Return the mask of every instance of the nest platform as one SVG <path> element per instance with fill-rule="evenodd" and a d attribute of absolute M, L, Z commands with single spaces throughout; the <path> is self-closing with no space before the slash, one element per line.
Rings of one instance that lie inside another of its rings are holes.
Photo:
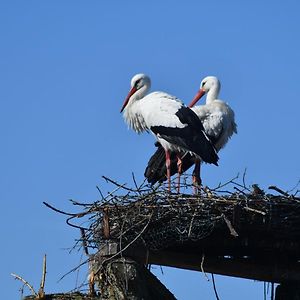
<path fill-rule="evenodd" d="M 89 204 L 81 204 L 73 201 L 73 205 L 80 205 L 84 207 L 84 211 L 73 215 L 68 219 L 68 223 L 80 228 L 84 233 L 81 240 L 87 248 L 96 249 L 93 259 L 96 272 L 100 271 L 103 264 L 116 257 L 129 257 L 145 265 L 155 264 L 205 272 L 272 282 L 289 282 L 300 281 L 300 198 L 295 194 L 286 193 L 275 187 L 270 187 L 276 194 L 267 194 L 255 185 L 249 188 L 232 180 L 212 190 L 205 188 L 197 196 L 190 193 L 169 193 L 163 185 L 152 187 L 146 184 L 129 188 L 112 180 L 105 178 L 117 187 L 114 191 L 96 202 Z M 74 218 L 86 218 L 90 224 L 87 228 L 72 224 Z M 182 189 L 191 191 L 191 187 L 184 183 Z M 228 185 L 233 185 L 233 192 L 228 191 Z"/>
<path fill-rule="evenodd" d="M 270 186 L 267 193 L 255 185 L 247 187 L 244 175 L 241 183 L 237 182 L 238 176 L 212 189 L 202 187 L 200 193 L 196 195 L 192 194 L 193 187 L 187 183 L 189 178 L 185 177 L 181 189 L 182 193 L 168 192 L 164 185 L 151 186 L 144 183 L 138 187 L 133 176 L 134 188 L 130 188 L 125 184 L 120 184 L 106 177 L 102 177 L 115 188 L 105 196 L 98 187 L 101 199 L 90 203 L 82 203 L 72 200 L 72 204 L 79 210 L 78 214 L 59 210 L 47 203 L 43 203 L 55 211 L 67 216 L 67 224 L 81 231 L 81 236 L 74 247 L 81 247 L 87 256 L 86 262 L 89 266 L 89 280 L 75 290 L 82 291 L 84 286 L 87 293 L 48 294 L 40 298 L 29 296 L 23 299 L 51 299 L 55 300 L 84 299 L 94 299 L 109 300 L 113 299 L 176 300 L 175 296 L 150 272 L 148 267 L 153 264 L 200 271 L 204 273 L 212 273 L 258 280 L 272 283 L 271 299 L 274 299 L 274 283 L 280 283 L 276 289 L 275 300 L 300 300 L 300 205 L 299 190 L 294 189 L 286 192 L 274 186 Z M 218 300 L 217 293 L 212 276 L 215 295 Z M 45 265 L 43 274 L 47 274 Z M 70 271 L 75 271 L 79 266 Z"/>

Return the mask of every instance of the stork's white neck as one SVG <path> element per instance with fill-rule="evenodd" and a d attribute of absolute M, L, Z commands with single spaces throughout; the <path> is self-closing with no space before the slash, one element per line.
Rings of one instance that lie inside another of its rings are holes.
<path fill-rule="evenodd" d="M 150 88 L 150 86 L 146 84 L 145 84 L 139 88 L 131 97 L 129 103 L 130 104 L 131 104 L 136 101 L 141 99 L 146 96 L 146 95 L 148 92 Z"/>
<path fill-rule="evenodd" d="M 139 133 L 142 132 L 147 129 L 142 113 L 141 109 L 139 105 L 139 100 L 140 100 L 145 97 L 150 87 L 148 85 L 144 85 L 136 91 L 131 97 L 125 109 L 124 108 L 124 113 L 123 115 L 126 122 L 132 129 Z"/>
<path fill-rule="evenodd" d="M 149 86 L 145 85 L 144 85 L 139 89 L 138 89 L 136 93 L 132 96 L 135 97 L 135 100 L 139 100 L 145 97 L 149 90 Z"/>
<path fill-rule="evenodd" d="M 218 98 L 220 90 L 220 84 L 216 82 L 212 87 L 208 90 L 206 98 L 206 103 L 208 104 L 212 102 Z"/>

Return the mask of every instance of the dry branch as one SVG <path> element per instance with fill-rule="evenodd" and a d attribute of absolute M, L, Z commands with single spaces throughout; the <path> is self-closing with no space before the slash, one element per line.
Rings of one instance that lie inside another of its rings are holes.
<path fill-rule="evenodd" d="M 35 298 L 39 297 L 38 296 L 38 295 L 31 284 L 23 278 L 20 276 L 14 273 L 11 273 L 11 274 L 14 278 L 19 280 L 26 286 L 27 286 L 30 291 L 31 291 Z"/>
<path fill-rule="evenodd" d="M 43 299 L 45 296 L 44 288 L 45 288 L 46 272 L 46 255 L 45 253 L 43 260 L 43 265 L 42 276 L 40 286 L 38 293 L 38 297 L 41 299 Z"/>

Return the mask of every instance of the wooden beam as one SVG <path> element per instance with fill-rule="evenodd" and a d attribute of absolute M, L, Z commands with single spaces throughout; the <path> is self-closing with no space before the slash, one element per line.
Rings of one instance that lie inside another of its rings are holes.
<path fill-rule="evenodd" d="M 127 253 L 127 254 L 143 263 L 159 265 L 197 271 L 201 271 L 204 270 L 205 272 L 229 276 L 245 278 L 263 281 L 273 282 L 277 283 L 289 281 L 300 281 L 300 263 L 295 261 L 277 261 L 272 258 L 263 257 L 247 258 L 235 258 L 218 256 L 207 256 L 203 257 L 201 253 L 197 254 L 185 253 L 164 250 L 158 251 L 146 251 L 143 249 L 132 249 L 134 250 Z"/>

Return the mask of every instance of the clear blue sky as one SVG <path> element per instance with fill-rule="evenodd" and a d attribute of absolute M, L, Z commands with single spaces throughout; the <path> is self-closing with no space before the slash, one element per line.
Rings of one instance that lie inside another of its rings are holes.
<path fill-rule="evenodd" d="M 2 299 L 19 300 L 18 288 L 22 285 L 9 275 L 15 271 L 37 287 L 39 283 L 43 253 L 48 254 L 47 292 L 69 290 L 76 286 L 76 276 L 72 275 L 57 283 L 62 275 L 80 262 L 80 253 L 69 253 L 67 248 L 72 247 L 79 232 L 65 225 L 64 218 L 45 208 L 41 201 L 47 201 L 62 209 L 71 210 L 68 199 L 72 198 L 84 202 L 90 202 L 99 198 L 96 184 L 106 192 L 111 188 L 102 183 L 101 176 L 105 175 L 121 182 L 131 183 L 131 172 L 135 173 L 138 181 L 142 181 L 145 164 L 153 151 L 153 136 L 146 134 L 139 136 L 127 128 L 119 111 L 128 90 L 131 76 L 142 71 L 152 77 L 152 89 L 166 91 L 188 102 L 195 94 L 203 77 L 209 75 L 218 76 L 222 82 L 221 99 L 228 101 L 235 111 L 239 132 L 220 154 L 220 167 L 207 166 L 203 168 L 203 182 L 211 187 L 228 179 L 247 168 L 247 184 L 258 183 L 265 189 L 273 183 L 285 190 L 292 188 L 299 179 L 299 114 L 300 108 L 298 92 L 300 74 L 299 1 L 132 1 L 0 1 L 0 102 L 0 121 L 1 145 L 0 149 L 1 245 L 1 266 L 0 277 Z M 214 299 L 211 283 L 200 273 L 165 269 L 162 279 L 179 299 Z M 217 276 L 216 282 L 221 300 L 245 300 L 262 299 L 263 283 Z"/>

